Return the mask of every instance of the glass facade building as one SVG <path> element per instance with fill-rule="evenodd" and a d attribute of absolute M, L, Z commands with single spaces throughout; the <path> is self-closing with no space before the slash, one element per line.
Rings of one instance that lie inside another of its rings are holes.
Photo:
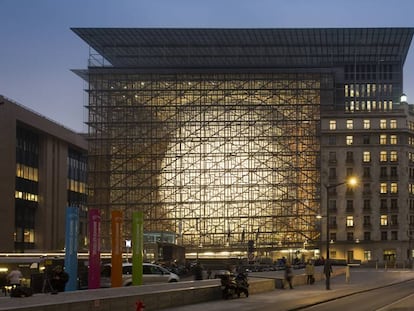
<path fill-rule="evenodd" d="M 74 28 L 74 32 L 92 47 L 88 69 L 75 71 L 88 82 L 89 168 L 89 207 L 99 207 L 102 213 L 102 247 L 110 250 L 110 210 L 123 210 L 125 239 L 130 239 L 132 211 L 141 210 L 145 214 L 144 230 L 150 232 L 168 232 L 176 234 L 176 243 L 191 250 L 228 251 L 245 252 L 249 240 L 253 242 L 257 252 L 263 254 L 279 249 L 313 247 L 319 242 L 321 229 L 315 217 L 321 213 L 321 183 L 325 181 L 321 161 L 320 126 L 325 112 L 339 111 L 348 113 L 390 108 L 402 91 L 402 67 L 413 33 L 411 29 L 134 29 Z"/>

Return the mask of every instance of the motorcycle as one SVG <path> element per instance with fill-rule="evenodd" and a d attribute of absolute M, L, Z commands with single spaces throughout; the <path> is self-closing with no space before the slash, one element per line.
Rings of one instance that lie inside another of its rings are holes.
<path fill-rule="evenodd" d="M 249 292 L 248 290 L 249 284 L 247 278 L 247 276 L 243 273 L 239 273 L 236 277 L 232 274 L 226 275 L 221 277 L 222 293 L 223 298 L 225 299 L 234 298 L 236 295 L 239 299 L 242 293 L 247 297 L 249 296 Z"/>

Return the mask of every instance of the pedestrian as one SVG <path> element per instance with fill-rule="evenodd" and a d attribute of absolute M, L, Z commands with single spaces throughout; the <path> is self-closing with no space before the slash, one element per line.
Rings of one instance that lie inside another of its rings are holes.
<path fill-rule="evenodd" d="M 202 280 L 203 278 L 203 269 L 200 263 L 201 262 L 197 262 L 194 268 L 194 279 L 197 280 Z"/>
<path fill-rule="evenodd" d="M 210 267 L 207 269 L 207 279 L 211 279 L 212 273 L 212 271 Z"/>
<path fill-rule="evenodd" d="M 69 276 L 60 265 L 58 265 L 53 269 L 52 273 L 52 277 L 50 281 L 51 282 L 51 286 L 54 290 L 58 292 L 62 292 L 65 290 L 65 286 L 69 279 Z"/>
<path fill-rule="evenodd" d="M 314 280 L 314 275 L 315 269 L 313 264 L 311 260 L 308 260 L 306 265 L 305 268 L 305 272 L 307 276 L 307 284 L 313 284 L 315 279 Z"/>
<path fill-rule="evenodd" d="M 22 285 L 21 284 L 21 280 L 23 277 L 23 276 L 20 270 L 16 267 L 14 267 L 9 273 L 7 276 L 7 278 L 8 284 L 14 287 Z"/>
<path fill-rule="evenodd" d="M 330 278 L 330 277 L 332 273 L 333 272 L 332 267 L 330 260 L 327 259 L 325 262 L 324 268 L 324 272 L 325 276 L 327 279 Z"/>
<path fill-rule="evenodd" d="M 347 285 L 350 281 L 350 267 L 348 264 L 346 267 L 346 273 L 345 275 Z"/>
<path fill-rule="evenodd" d="M 286 281 L 289 285 L 289 288 L 292 289 L 293 289 L 292 282 L 293 276 L 293 272 L 290 264 L 288 262 L 285 267 L 285 283 Z"/>

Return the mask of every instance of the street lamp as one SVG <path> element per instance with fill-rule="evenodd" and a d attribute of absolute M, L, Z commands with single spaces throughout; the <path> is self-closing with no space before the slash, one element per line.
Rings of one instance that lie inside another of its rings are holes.
<path fill-rule="evenodd" d="M 330 190 L 331 189 L 338 187 L 338 186 L 346 184 L 351 187 L 355 187 L 357 185 L 358 181 L 356 177 L 349 177 L 346 181 L 342 182 L 341 183 L 324 185 L 326 190 L 326 258 L 325 262 L 324 271 L 326 278 L 326 290 L 330 290 L 330 276 L 331 272 L 330 253 L 330 238 L 329 217 L 329 204 L 330 196 L 329 198 Z"/>

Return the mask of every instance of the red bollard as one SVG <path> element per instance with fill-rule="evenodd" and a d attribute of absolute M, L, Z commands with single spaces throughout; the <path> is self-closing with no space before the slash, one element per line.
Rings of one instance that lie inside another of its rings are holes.
<path fill-rule="evenodd" d="M 136 311 L 144 311 L 145 306 L 143 302 L 140 300 L 139 299 L 136 303 Z"/>

